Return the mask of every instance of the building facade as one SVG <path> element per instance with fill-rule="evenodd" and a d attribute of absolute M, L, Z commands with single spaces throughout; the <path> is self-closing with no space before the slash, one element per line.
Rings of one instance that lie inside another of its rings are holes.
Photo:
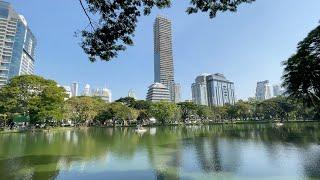
<path fill-rule="evenodd" d="M 103 100 L 108 103 L 111 103 L 112 101 L 112 94 L 110 89 L 106 88 L 101 88 L 103 89 L 98 88 L 94 90 L 93 89 L 92 96 L 100 97 Z"/>
<path fill-rule="evenodd" d="M 170 101 L 170 93 L 168 88 L 164 85 L 160 83 L 155 83 L 151 85 L 150 85 L 148 89 L 147 98 L 146 96 L 147 101 L 157 102 L 162 101 Z"/>
<path fill-rule="evenodd" d="M 160 83 L 164 85 L 169 89 L 170 95 L 170 99 L 173 103 L 175 101 L 174 74 L 173 54 L 172 45 L 172 32 L 171 21 L 165 17 L 159 16 L 155 19 L 154 26 L 154 82 L 156 83 Z"/>
<path fill-rule="evenodd" d="M 27 22 L 23 16 L 16 13 L 10 4 L 4 1 L 0 1 L 0 87 L 4 86 L 8 81 L 11 77 L 27 74 L 34 74 L 35 54 L 35 49 L 37 42 L 35 37 L 29 28 Z"/>
<path fill-rule="evenodd" d="M 269 99 L 272 97 L 270 87 L 269 81 L 268 80 L 264 80 L 266 81 L 257 82 L 256 91 L 256 100 L 261 101 Z"/>
<path fill-rule="evenodd" d="M 174 103 L 178 103 L 181 102 L 181 85 L 179 83 L 175 83 L 174 86 Z"/>
<path fill-rule="evenodd" d="M 79 84 L 77 82 L 73 82 L 71 85 L 71 96 L 74 97 L 78 96 L 78 94 Z"/>
<path fill-rule="evenodd" d="M 91 92 L 90 85 L 88 84 L 86 84 L 84 88 L 83 95 L 86 96 L 91 96 Z"/>
<path fill-rule="evenodd" d="M 273 96 L 275 97 L 285 95 L 285 89 L 281 87 L 281 86 L 277 84 L 278 85 L 273 85 Z"/>
<path fill-rule="evenodd" d="M 203 74 L 196 77 L 195 82 L 196 83 L 193 83 L 191 87 L 192 91 L 192 101 L 196 104 L 201 105 L 218 106 L 222 106 L 226 104 L 231 104 L 231 105 L 235 104 L 235 102 L 234 83 L 226 79 L 224 75 L 222 74 L 217 73 L 215 74 Z"/>
<path fill-rule="evenodd" d="M 202 105 L 208 105 L 207 88 L 207 82 L 206 77 L 210 75 L 208 74 L 203 74 L 196 77 L 195 82 L 196 83 L 193 83 L 191 87 L 192 91 L 192 100 L 195 104 Z"/>
<path fill-rule="evenodd" d="M 229 104 L 234 105 L 235 103 L 235 96 L 234 83 L 226 79 L 224 75 L 223 74 L 215 73 L 217 74 L 213 74 L 206 77 L 207 83 L 207 89 L 208 95 L 207 93 L 208 99 L 208 105 L 213 106 L 222 106 L 226 104 Z"/>

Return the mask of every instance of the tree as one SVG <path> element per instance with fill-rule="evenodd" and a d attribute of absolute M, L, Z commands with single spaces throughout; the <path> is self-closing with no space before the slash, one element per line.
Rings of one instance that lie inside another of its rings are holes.
<path fill-rule="evenodd" d="M 202 105 L 201 105 L 197 107 L 197 114 L 202 120 L 213 117 L 213 112 L 210 108 L 210 107 Z"/>
<path fill-rule="evenodd" d="M 180 102 L 182 103 L 178 103 L 179 108 L 180 107 L 182 115 L 183 120 L 189 119 L 193 116 L 197 115 L 197 105 L 192 102 Z"/>
<path fill-rule="evenodd" d="M 237 110 L 237 114 L 239 118 L 243 120 L 248 119 L 251 115 L 250 108 L 251 108 L 249 103 L 247 102 L 245 102 L 241 100 L 239 100 L 235 105 Z"/>
<path fill-rule="evenodd" d="M 57 83 L 51 80 L 48 80 L 38 76 L 32 75 L 24 75 L 12 78 L 7 85 L 0 89 L 0 109 L 12 119 L 14 114 L 18 114 L 31 117 L 30 118 L 31 123 L 41 122 L 45 122 L 51 120 L 61 120 L 63 111 L 62 106 L 63 108 L 64 99 L 66 96 L 64 89 L 57 86 Z"/>
<path fill-rule="evenodd" d="M 289 96 L 293 98 L 302 100 L 302 102 L 310 107 L 311 106 L 316 107 L 316 108 L 320 114 L 320 51 L 320 25 L 313 30 L 312 30 L 304 40 L 299 43 L 297 48 L 297 52 L 286 61 L 282 64 L 285 66 L 284 70 L 283 81 L 284 79 L 283 85 L 286 89 Z"/>
<path fill-rule="evenodd" d="M 171 4 L 171 0 L 93 0 L 79 0 L 81 7 L 82 5 L 83 10 L 89 21 L 89 27 L 81 31 L 82 41 L 81 46 L 86 54 L 88 54 L 90 61 L 95 61 L 98 57 L 102 60 L 108 61 L 116 57 L 117 57 L 119 51 L 124 51 L 127 45 L 133 45 L 132 36 L 133 38 L 138 18 L 142 15 L 149 15 L 153 7 L 162 8 L 168 8 Z M 204 12 L 208 12 L 210 18 L 215 17 L 218 12 L 232 11 L 232 12 L 236 11 L 238 6 L 243 3 L 250 3 L 255 0 L 190 0 L 191 6 L 187 8 L 186 12 L 189 14 L 197 13 L 199 11 Z"/>
<path fill-rule="evenodd" d="M 177 106 L 173 103 L 163 101 L 161 102 L 157 102 L 152 104 L 150 110 L 150 114 L 153 116 L 160 122 L 164 125 L 164 124 L 169 123 L 175 120 L 175 118 L 179 110 Z"/>
<path fill-rule="evenodd" d="M 141 100 L 137 100 L 139 101 L 135 101 L 133 108 L 140 110 L 148 110 L 150 108 L 151 104 L 151 102 L 149 101 Z"/>
<path fill-rule="evenodd" d="M 125 98 L 120 98 L 114 102 L 119 102 L 124 104 L 125 105 L 129 107 L 133 107 L 135 104 L 135 99 L 131 97 L 123 97 Z"/>
<path fill-rule="evenodd" d="M 106 106 L 105 102 L 103 100 L 96 98 L 84 96 L 79 96 L 81 97 L 73 97 L 67 100 L 65 106 L 65 118 L 70 119 L 78 123 L 90 123 L 98 114 L 102 110 L 104 106 Z"/>

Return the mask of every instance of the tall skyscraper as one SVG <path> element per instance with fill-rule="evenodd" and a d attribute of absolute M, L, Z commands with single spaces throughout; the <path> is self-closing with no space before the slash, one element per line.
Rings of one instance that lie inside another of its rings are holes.
<path fill-rule="evenodd" d="M 157 83 L 157 82 L 162 84 L 166 86 L 169 90 L 170 94 L 170 99 L 173 103 L 175 97 L 174 92 L 175 94 L 174 87 L 174 68 L 173 63 L 172 40 L 172 32 L 171 21 L 165 17 L 159 16 L 155 19 L 154 26 L 154 82 Z"/>
<path fill-rule="evenodd" d="M 74 97 L 78 96 L 78 92 L 79 84 L 77 82 L 73 82 L 71 86 L 71 93 L 72 97 Z"/>
<path fill-rule="evenodd" d="M 257 82 L 256 93 L 256 100 L 261 101 L 269 99 L 272 97 L 270 87 L 269 81 L 268 80 L 264 80 L 266 81 Z"/>
<path fill-rule="evenodd" d="M 9 2 L 0 1 L 0 87 L 4 86 L 8 81 L 11 77 L 27 74 L 34 74 L 35 50 L 37 42 L 35 37 L 29 28 L 27 22 L 23 16 L 16 13 L 12 7 Z"/>
<path fill-rule="evenodd" d="M 89 84 L 86 84 L 84 88 L 83 95 L 86 96 L 90 96 L 91 95 L 90 86 Z"/>
<path fill-rule="evenodd" d="M 195 82 L 196 83 L 193 83 L 191 87 L 192 91 L 192 100 L 195 104 L 202 105 L 208 105 L 207 88 L 207 82 L 206 77 L 210 75 L 208 74 L 203 74 L 196 77 Z"/>
<path fill-rule="evenodd" d="M 196 76 L 195 83 L 192 84 L 192 96 L 193 102 L 200 105 L 221 106 L 226 105 L 224 104 L 229 104 L 233 105 L 235 103 L 234 84 L 234 83 L 226 79 L 224 75 L 222 74 L 217 73 L 215 74 L 203 74 L 197 77 Z"/>

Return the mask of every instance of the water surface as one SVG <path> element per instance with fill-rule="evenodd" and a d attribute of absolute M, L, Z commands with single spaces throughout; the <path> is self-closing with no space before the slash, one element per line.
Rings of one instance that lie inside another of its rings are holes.
<path fill-rule="evenodd" d="M 177 127 L 165 127 L 149 128 L 145 134 L 138 134 L 131 128 L 102 128 L 70 129 L 45 132 L 0 134 L 0 179 L 120 179 L 187 179 L 280 179 L 286 179 L 290 180 L 297 179 L 320 179 L 320 173 L 320 123 L 290 123 L 278 128 L 271 124 L 221 125 Z"/>

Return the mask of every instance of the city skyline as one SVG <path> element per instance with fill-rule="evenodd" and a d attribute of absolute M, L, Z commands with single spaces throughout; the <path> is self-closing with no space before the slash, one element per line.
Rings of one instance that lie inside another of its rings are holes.
<path fill-rule="evenodd" d="M 152 82 L 152 66 L 153 62 L 152 41 L 152 25 L 156 14 L 163 14 L 173 21 L 173 41 L 176 79 L 182 86 L 182 99 L 191 99 L 190 85 L 196 76 L 202 72 L 217 72 L 222 73 L 236 82 L 236 93 L 237 99 L 244 99 L 254 96 L 256 82 L 262 79 L 267 79 L 279 85 L 283 67 L 280 63 L 290 57 L 295 50 L 297 43 L 303 39 L 309 31 L 315 27 L 318 23 L 320 12 L 311 10 L 320 5 L 319 1 L 311 1 L 307 4 L 293 3 L 290 9 L 285 8 L 288 0 L 281 1 L 277 7 L 272 6 L 272 2 L 257 2 L 251 5 L 245 5 L 240 7 L 237 13 L 219 14 L 213 21 L 203 14 L 187 16 L 183 11 L 187 3 L 173 3 L 172 8 L 164 10 L 155 10 L 149 17 L 140 17 L 135 38 L 135 46 L 130 47 L 114 61 L 106 63 L 106 62 L 89 63 L 86 56 L 78 45 L 78 39 L 74 38 L 74 32 L 86 26 L 88 23 L 77 2 L 67 2 L 59 0 L 54 2 L 41 2 L 33 0 L 22 2 L 18 0 L 11 0 L 14 9 L 25 16 L 39 41 L 36 56 L 36 74 L 55 80 L 60 84 L 68 84 L 73 81 L 90 82 L 92 86 L 97 86 L 106 79 L 110 82 L 109 87 L 115 91 L 115 99 L 126 95 L 129 88 L 135 89 L 138 98 L 143 100 L 148 85 Z M 44 9 L 51 9 L 56 16 L 50 18 Z M 226 38 L 222 34 L 232 34 L 233 29 L 237 29 L 237 33 Z M 263 33 L 266 38 L 256 38 Z M 250 12 L 255 12 L 255 17 L 250 16 Z M 130 82 L 125 84 L 117 83 L 122 81 Z M 301 10 L 301 14 L 297 15 L 297 9 Z M 63 20 L 67 16 L 71 19 Z M 33 8 L 37 6 L 43 8 Z M 144 67 L 142 72 L 140 67 Z M 251 71 L 246 71 L 247 67 Z M 304 11 L 300 8 L 309 10 Z M 47 34 L 55 34 L 50 36 Z"/>

